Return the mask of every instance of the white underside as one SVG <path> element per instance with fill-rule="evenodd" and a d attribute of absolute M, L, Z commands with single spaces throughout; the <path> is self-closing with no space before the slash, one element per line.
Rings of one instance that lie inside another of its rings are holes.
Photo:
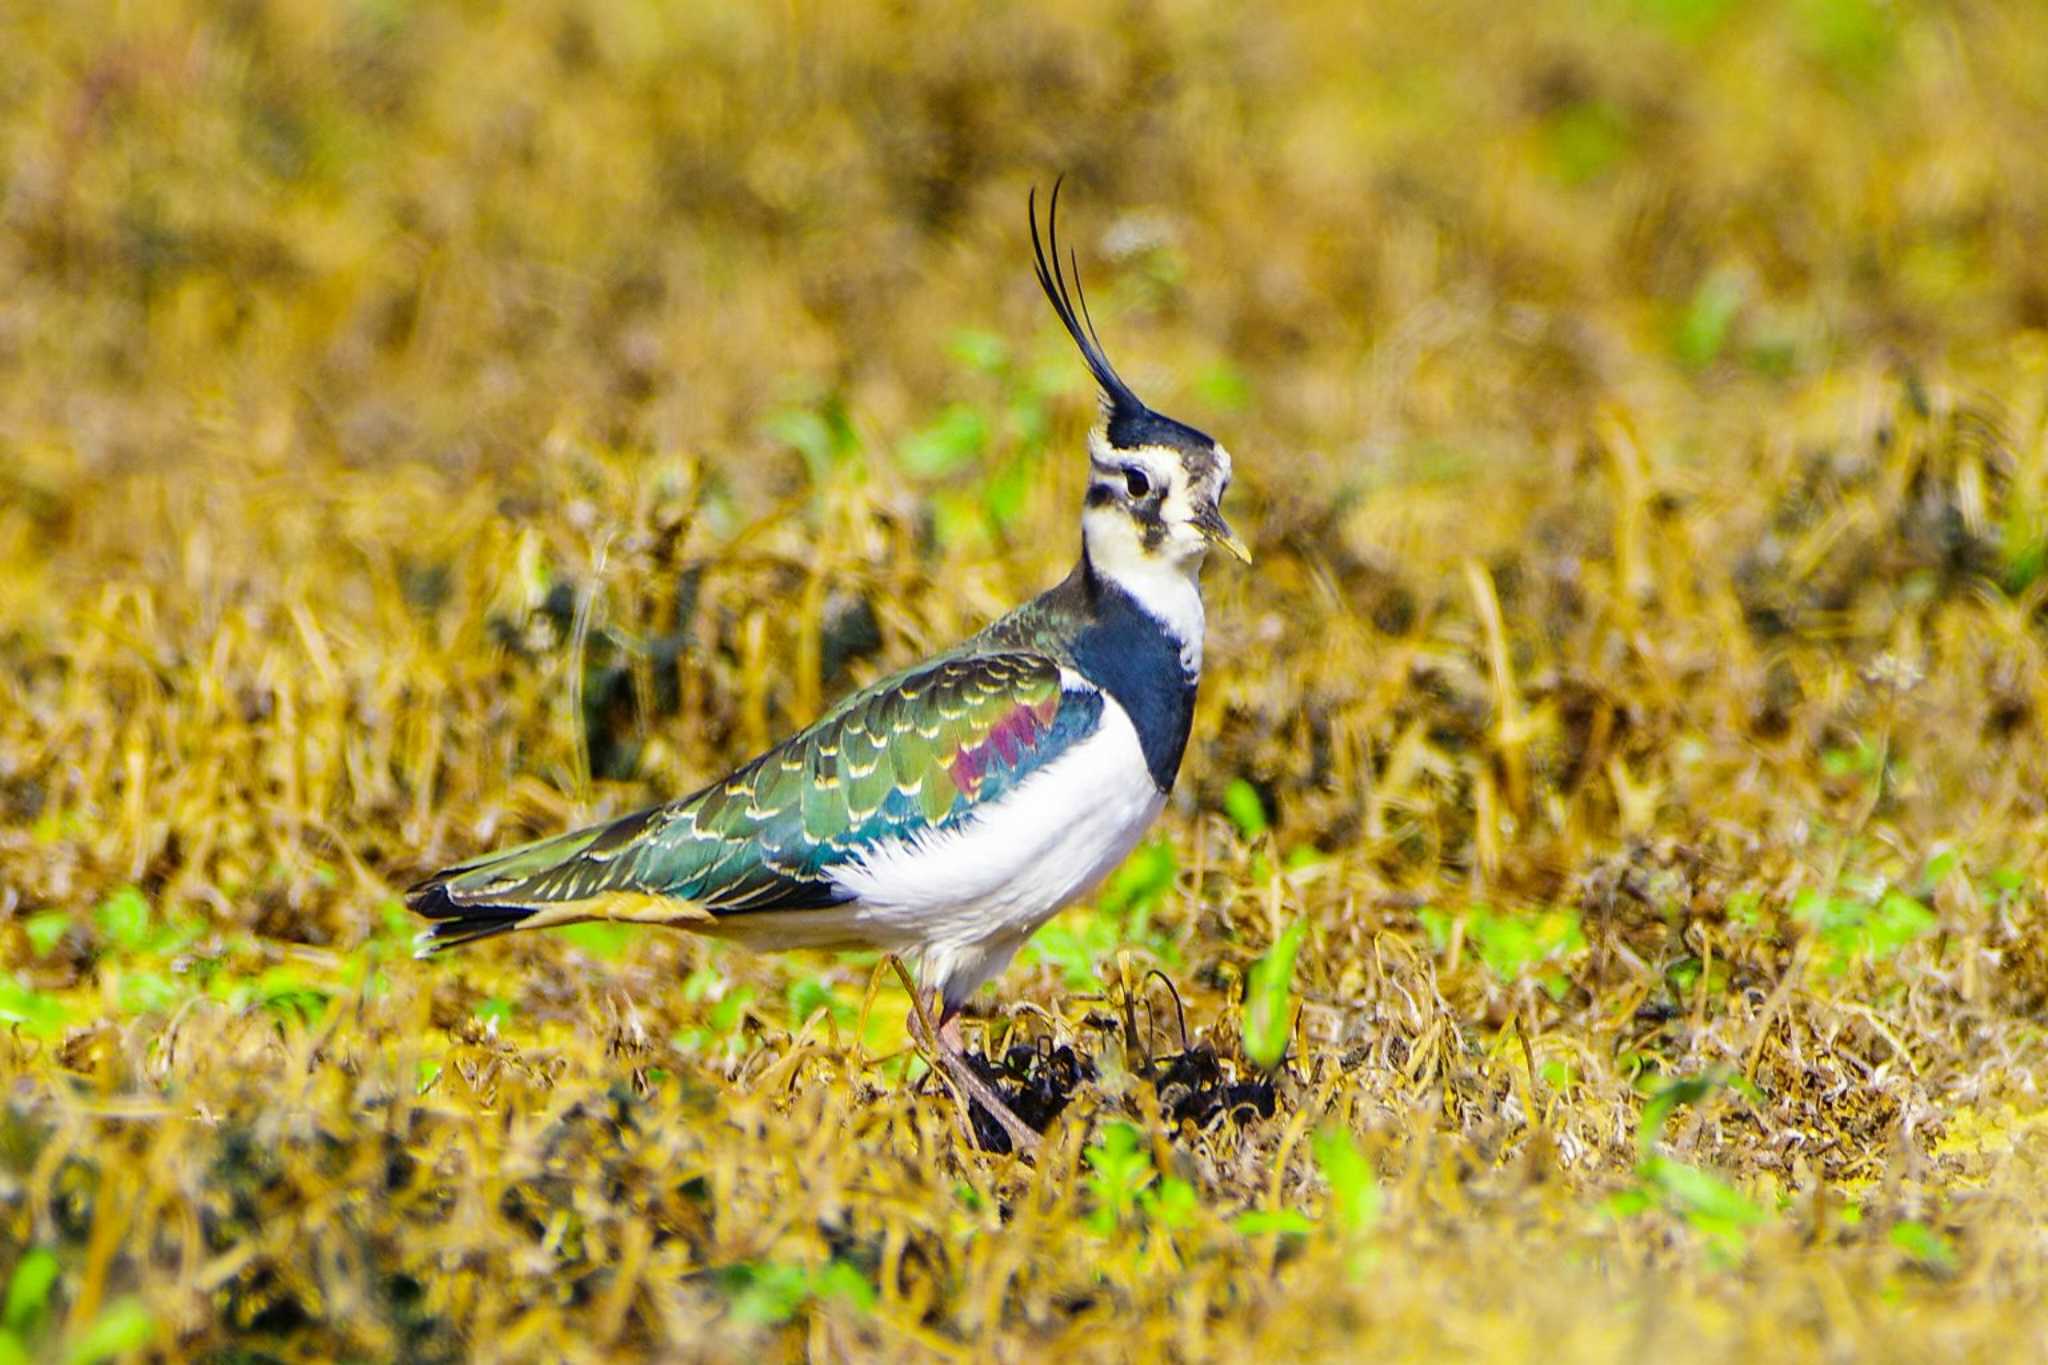
<path fill-rule="evenodd" d="M 828 909 L 721 916 L 714 925 L 689 925 L 764 950 L 804 947 L 867 947 L 920 956 L 922 982 L 956 1005 L 1007 965 L 1023 942 L 1061 907 L 1088 893 L 1122 861 L 1162 809 L 1165 798 L 1151 779 L 1134 727 L 1115 699 L 1105 697 L 1098 731 L 1015 787 L 1001 801 L 947 832 L 891 846 L 835 873 L 835 880 L 856 899 Z"/>

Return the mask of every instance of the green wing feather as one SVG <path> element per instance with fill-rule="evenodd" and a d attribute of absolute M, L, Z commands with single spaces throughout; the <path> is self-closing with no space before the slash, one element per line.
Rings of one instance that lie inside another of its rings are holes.
<path fill-rule="evenodd" d="M 1094 731 L 1100 720 L 1102 695 L 1086 686 L 1067 689 L 1056 661 L 1036 652 L 1006 651 L 943 658 L 849 698 L 808 729 L 689 797 L 615 820 L 453 866 L 414 886 L 407 895 L 414 909 L 437 922 L 421 938 L 425 952 L 520 927 L 606 917 L 697 919 L 710 915 L 830 906 L 847 900 L 831 871 L 881 845 L 952 828 Z M 673 915 L 645 903 L 649 896 L 673 906 Z M 631 897 L 630 913 L 616 908 Z"/>

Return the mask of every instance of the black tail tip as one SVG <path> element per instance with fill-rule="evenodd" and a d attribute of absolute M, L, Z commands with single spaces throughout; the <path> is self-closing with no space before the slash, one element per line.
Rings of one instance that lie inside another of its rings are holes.
<path fill-rule="evenodd" d="M 534 912 L 529 908 L 500 905 L 459 903 L 449 894 L 445 882 L 429 878 L 408 889 L 405 896 L 409 908 L 424 918 L 433 921 L 414 938 L 414 956 L 424 958 L 445 950 L 512 931 Z"/>
<path fill-rule="evenodd" d="M 445 882 L 436 876 L 415 883 L 404 892 L 404 898 L 409 909 L 427 919 L 442 920 L 458 917 L 465 913 L 464 907 L 457 904 L 449 894 Z"/>

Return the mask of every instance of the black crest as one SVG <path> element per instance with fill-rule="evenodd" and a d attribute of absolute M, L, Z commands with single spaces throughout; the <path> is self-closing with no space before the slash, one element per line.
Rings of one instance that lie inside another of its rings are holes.
<path fill-rule="evenodd" d="M 1062 269 L 1057 232 L 1057 210 L 1063 177 L 1056 180 L 1050 196 L 1045 239 L 1041 240 L 1036 212 L 1034 186 L 1027 201 L 1037 280 L 1078 348 L 1101 389 L 1110 446 L 1125 449 L 1157 444 L 1196 450 L 1211 449 L 1215 443 L 1205 434 L 1150 409 L 1124 382 L 1107 358 L 1089 312 L 1076 257 L 1070 247 L 1066 261 L 1073 277 L 1070 295 L 1066 269 Z"/>

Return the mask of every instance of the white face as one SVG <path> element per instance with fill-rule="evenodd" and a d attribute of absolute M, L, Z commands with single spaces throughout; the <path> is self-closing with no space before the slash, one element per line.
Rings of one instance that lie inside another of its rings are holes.
<path fill-rule="evenodd" d="M 1219 444 L 1195 453 L 1164 445 L 1147 445 L 1126 449 L 1110 448 L 1101 429 L 1090 433 L 1091 478 L 1083 515 L 1084 540 L 1092 563 L 1113 577 L 1130 577 L 1167 568 L 1192 576 L 1199 570 L 1211 542 L 1227 533 L 1218 508 L 1231 476 L 1231 457 Z"/>

